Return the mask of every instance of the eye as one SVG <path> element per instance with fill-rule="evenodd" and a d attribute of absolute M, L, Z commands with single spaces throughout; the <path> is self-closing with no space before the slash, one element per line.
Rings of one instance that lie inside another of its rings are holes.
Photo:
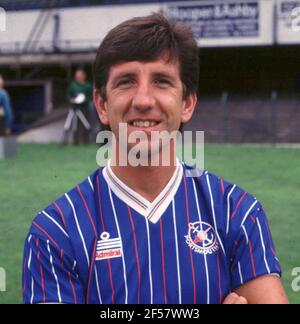
<path fill-rule="evenodd" d="M 128 87 L 132 85 L 134 81 L 131 79 L 124 79 L 120 80 L 117 84 L 116 87 L 120 87 L 124 88 Z"/>
<path fill-rule="evenodd" d="M 171 83 L 168 79 L 162 78 L 158 78 L 160 79 L 155 80 L 155 83 L 159 85 L 160 86 L 166 87 L 167 86 L 171 85 Z"/>

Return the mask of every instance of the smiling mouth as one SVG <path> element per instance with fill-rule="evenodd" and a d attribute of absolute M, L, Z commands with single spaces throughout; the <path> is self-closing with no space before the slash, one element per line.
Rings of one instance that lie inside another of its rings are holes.
<path fill-rule="evenodd" d="M 152 121 L 134 121 L 127 123 L 131 126 L 139 128 L 145 128 L 154 127 L 158 125 L 159 123 L 160 122 Z"/>

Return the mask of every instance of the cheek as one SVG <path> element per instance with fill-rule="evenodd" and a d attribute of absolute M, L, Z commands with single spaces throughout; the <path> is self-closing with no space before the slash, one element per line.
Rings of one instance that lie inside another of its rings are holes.
<path fill-rule="evenodd" d="M 127 103 L 128 100 L 123 96 L 118 96 L 115 98 L 114 99 L 112 95 L 111 98 L 111 99 L 107 101 L 107 110 L 108 116 L 110 120 L 117 120 L 121 118 L 126 111 Z"/>
<path fill-rule="evenodd" d="M 182 115 L 183 109 L 183 105 L 182 98 L 177 96 L 165 95 L 166 96 L 162 96 L 161 101 L 162 105 L 160 106 L 164 107 L 165 112 L 168 117 L 175 122 L 176 121 L 180 120 Z"/>
<path fill-rule="evenodd" d="M 132 101 L 133 95 L 130 91 L 112 91 L 109 95 L 108 99 L 108 103 L 111 108 L 115 110 L 125 110 L 128 106 L 128 104 Z"/>

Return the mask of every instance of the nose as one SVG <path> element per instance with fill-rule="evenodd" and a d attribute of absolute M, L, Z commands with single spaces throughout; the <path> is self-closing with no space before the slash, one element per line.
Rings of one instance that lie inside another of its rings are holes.
<path fill-rule="evenodd" d="M 154 107 L 155 101 L 153 94 L 151 90 L 151 85 L 149 85 L 147 81 L 144 81 L 139 84 L 134 95 L 132 100 L 132 104 L 133 108 L 139 111 L 145 111 L 150 110 Z"/>

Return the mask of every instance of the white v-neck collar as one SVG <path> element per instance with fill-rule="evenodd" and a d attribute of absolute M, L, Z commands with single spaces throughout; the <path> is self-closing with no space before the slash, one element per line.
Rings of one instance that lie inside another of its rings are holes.
<path fill-rule="evenodd" d="M 179 187 L 182 180 L 183 172 L 183 168 L 181 164 L 177 158 L 177 166 L 175 171 L 172 177 L 166 186 L 153 202 L 150 202 L 139 194 L 129 187 L 116 176 L 112 170 L 110 166 L 110 161 L 108 162 L 108 166 L 103 169 L 103 175 L 108 185 L 115 194 L 119 198 L 125 203 L 153 223 L 157 223 L 170 204 L 178 190 Z"/>

